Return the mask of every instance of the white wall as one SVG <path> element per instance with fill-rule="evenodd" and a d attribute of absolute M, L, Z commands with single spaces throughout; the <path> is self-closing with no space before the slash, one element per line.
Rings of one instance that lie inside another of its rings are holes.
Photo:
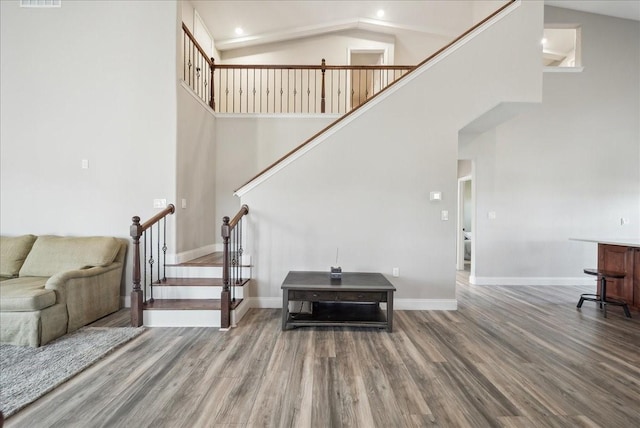
<path fill-rule="evenodd" d="M 240 209 L 240 199 L 234 195 L 234 191 L 243 185 L 261 171 L 336 119 L 334 115 L 282 115 L 260 116 L 216 115 L 216 141 L 217 147 L 215 189 L 216 195 L 216 221 L 220 223 L 223 216 L 233 216 Z"/>
<path fill-rule="evenodd" d="M 153 198 L 175 199 L 176 167 L 176 38 L 177 4 L 173 1 L 116 2 L 106 1 L 66 1 L 61 8 L 42 9 L 20 8 L 17 1 L 1 1 L 0 102 L 0 229 L 3 234 L 35 234 L 110 235 L 127 237 L 132 215 L 139 215 L 144 219 L 154 215 Z M 88 159 L 89 169 L 81 169 L 81 159 Z M 130 289 L 129 271 L 126 286 Z"/>
<path fill-rule="evenodd" d="M 391 279 L 398 289 L 397 296 L 405 307 L 455 308 L 455 262 L 458 129 L 503 101 L 539 101 L 541 88 L 540 37 L 542 30 L 542 5 L 537 2 L 518 3 L 503 18 L 449 55 L 416 73 L 402 84 L 368 104 L 340 126 L 334 128 L 300 157 L 253 187 L 241 189 L 242 201 L 250 206 L 248 221 L 248 252 L 253 255 L 255 282 L 251 294 L 278 306 L 281 283 L 289 270 L 328 270 L 335 260 L 336 247 L 340 248 L 340 264 L 344 271 L 375 271 L 390 274 L 393 267 L 400 267 L 400 277 Z M 443 193 L 442 202 L 429 202 L 429 193 L 437 189 Z M 449 221 L 441 221 L 441 210 L 449 210 Z"/>
<path fill-rule="evenodd" d="M 512 0 L 484 0 L 480 1 L 476 0 L 471 2 L 471 11 L 473 22 L 479 22 L 507 3 Z"/>
<path fill-rule="evenodd" d="M 222 52 L 222 63 L 243 64 L 307 64 L 320 65 L 323 58 L 331 65 L 341 65 L 348 64 L 349 58 L 348 49 L 365 49 L 386 50 L 392 62 L 394 58 L 394 36 L 354 30 L 341 33 L 335 33 L 271 44 L 230 50 Z"/>
<path fill-rule="evenodd" d="M 475 249 L 475 283 L 531 283 L 538 284 L 593 283 L 582 275 L 582 268 L 597 265 L 596 245 L 569 241 L 570 237 L 623 238 L 640 236 L 640 78 L 640 26 L 638 22 L 550 7 L 545 7 L 545 23 L 576 23 L 582 25 L 583 73 L 544 73 L 543 103 L 469 143 L 461 143 L 460 158 L 476 159 L 476 185 L 477 223 L 474 231 Z M 620 226 L 621 217 L 630 219 L 631 224 Z M 488 211 L 496 212 L 496 220 L 488 220 Z"/>
<path fill-rule="evenodd" d="M 184 84 L 178 84 L 177 115 L 178 120 L 177 155 L 177 187 L 176 204 L 177 212 L 175 217 L 176 225 L 176 252 L 181 253 L 213 245 L 216 241 L 218 233 L 216 210 L 216 122 L 213 112 Z M 182 199 L 186 199 L 186 208 L 182 207 Z"/>
<path fill-rule="evenodd" d="M 191 2 L 187 0 L 178 0 L 180 17 L 181 22 L 185 24 L 191 33 L 197 38 L 195 27 L 195 14 L 196 10 Z M 220 62 L 220 53 L 215 46 L 215 40 L 213 40 L 213 56 L 216 62 Z M 180 43 L 180 54 L 179 59 L 183 58 L 182 57 L 182 51 L 183 47 Z M 182 41 L 183 30 L 180 30 L 180 41 Z M 210 29 L 208 28 L 206 29 L 210 37 Z M 182 64 L 179 64 L 179 72 L 181 69 Z"/>

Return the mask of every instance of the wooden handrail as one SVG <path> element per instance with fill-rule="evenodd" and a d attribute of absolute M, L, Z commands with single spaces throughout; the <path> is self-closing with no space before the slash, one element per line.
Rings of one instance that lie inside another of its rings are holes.
<path fill-rule="evenodd" d="M 296 113 L 296 106 L 303 113 L 305 102 L 305 89 L 307 113 L 317 112 L 319 103 L 320 113 L 325 113 L 328 105 L 332 114 L 335 110 L 345 112 L 353 105 L 348 101 L 348 80 L 356 75 L 366 83 L 370 77 L 371 92 L 366 87 L 364 93 L 358 90 L 357 97 L 358 104 L 391 82 L 416 67 L 412 65 L 327 65 L 324 58 L 320 64 L 216 64 L 214 58 L 208 58 L 207 54 L 186 25 L 182 22 L 183 37 L 189 41 L 189 48 L 183 43 L 185 50 L 183 54 L 185 80 L 194 92 L 216 112 L 216 105 L 221 113 L 243 113 L 243 100 L 245 113 L 262 113 L 263 107 L 268 114 L 270 104 L 275 114 L 278 104 L 282 113 Z M 318 70 L 321 74 L 321 91 L 319 99 L 315 88 L 316 83 L 309 80 L 310 72 L 315 80 Z M 219 96 L 225 96 L 216 102 L 216 76 L 218 80 Z M 222 86 L 223 80 L 227 86 L 230 75 L 233 83 L 231 88 Z M 269 73 L 273 73 L 273 87 L 269 87 Z M 252 89 L 249 79 L 249 72 L 253 72 Z M 334 83 L 337 79 L 337 94 L 333 93 Z M 204 74 L 205 62 L 209 67 L 208 73 Z M 306 73 L 306 89 L 302 88 Z M 331 93 L 327 94 L 326 89 L 331 86 Z M 279 72 L 279 85 L 275 77 Z M 243 73 L 246 77 L 246 81 L 241 81 Z M 293 76 L 293 86 L 291 87 L 291 72 Z M 342 93 L 344 102 L 339 101 Z M 296 87 L 296 78 L 298 82 L 300 87 Z M 292 103 L 294 110 L 289 110 Z M 282 86 L 286 81 L 286 89 Z M 355 93 L 352 88 L 351 97 Z M 192 73 L 195 66 L 196 74 Z M 220 73 L 215 74 L 216 68 Z M 265 80 L 263 72 L 267 75 Z M 236 75 L 238 79 L 236 88 Z M 187 64 L 189 71 L 187 75 Z"/>
<path fill-rule="evenodd" d="M 210 67 L 213 67 L 213 63 L 212 59 L 209 58 L 208 55 L 200 45 L 197 41 L 195 37 L 190 31 L 183 21 L 182 26 L 183 31 L 184 31 L 200 53 L 206 60 Z"/>
<path fill-rule="evenodd" d="M 418 64 L 416 68 L 420 67 L 425 64 L 431 61 L 453 46 L 455 44 L 464 38 L 469 34 L 478 28 L 510 6 L 518 0 L 507 0 L 507 3 L 485 18 L 464 32 L 459 36 L 439 50 Z"/>
<path fill-rule="evenodd" d="M 243 216 L 248 214 L 249 210 L 249 207 L 245 204 L 244 203 L 239 211 L 234 217 L 234 218 L 229 221 L 228 225 L 230 229 L 232 229 L 236 226 Z"/>
<path fill-rule="evenodd" d="M 175 213 L 175 207 L 173 204 L 169 204 L 167 207 L 152 217 L 147 221 L 141 225 L 141 228 L 140 232 L 143 232 L 156 223 L 160 220 L 168 215 Z M 135 222 L 135 217 L 134 218 L 134 224 Z"/>
<path fill-rule="evenodd" d="M 175 205 L 169 204 L 166 208 L 161 211 L 142 224 L 140 224 L 140 217 L 135 215 L 132 219 L 133 223 L 130 227 L 130 235 L 133 241 L 133 255 L 132 278 L 133 286 L 131 294 L 131 326 L 138 327 L 143 324 L 143 293 L 141 287 L 140 245 L 140 239 L 145 231 L 168 215 L 175 213 Z"/>
<path fill-rule="evenodd" d="M 469 34 L 512 5 L 518 0 L 507 0 L 507 3 L 485 18 L 473 26 L 442 48 L 433 54 L 393 82 L 376 93 L 356 107 L 349 111 L 290 151 L 257 174 L 234 191 L 235 193 L 242 188 L 268 172 L 289 157 L 300 150 L 307 145 L 329 130 L 334 127 L 354 113 L 389 89 L 415 72 L 419 68 L 432 61 L 437 57 L 441 55 Z"/>
<path fill-rule="evenodd" d="M 221 69 L 235 69 L 239 68 L 250 69 L 300 69 L 319 70 L 323 69 L 348 70 L 364 70 L 368 69 L 385 70 L 409 70 L 415 67 L 410 65 L 326 65 L 311 64 L 297 65 L 285 64 L 287 65 L 269 64 L 216 64 L 210 59 L 205 51 L 197 41 L 195 37 L 188 28 L 185 23 L 182 23 L 182 29 L 193 43 L 196 48 L 207 61 L 210 67 Z"/>
<path fill-rule="evenodd" d="M 293 65 L 263 64 L 215 64 L 215 69 L 265 69 L 304 70 L 360 70 L 398 70 L 407 71 L 412 69 L 416 66 L 406 65 L 323 65 Z"/>

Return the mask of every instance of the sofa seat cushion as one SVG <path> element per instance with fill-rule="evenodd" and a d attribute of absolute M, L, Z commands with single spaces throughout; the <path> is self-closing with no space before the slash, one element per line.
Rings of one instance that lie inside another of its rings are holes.
<path fill-rule="evenodd" d="M 114 261 L 120 249 L 120 244 L 116 238 L 110 237 L 72 237 L 50 236 L 40 236 L 35 242 L 20 271 L 19 276 L 52 276 L 63 271 L 77 270 L 90 267 L 106 267 Z"/>
<path fill-rule="evenodd" d="M 21 236 L 0 236 L 0 277 L 7 278 L 17 277 L 22 266 L 37 237 L 33 235 L 25 235 Z"/>
<path fill-rule="evenodd" d="M 45 285 L 48 279 L 47 277 L 22 277 L 0 282 L 0 311 L 10 312 L 33 311 L 37 311 L 52 306 L 56 303 L 56 295 L 54 290 L 45 289 Z"/>

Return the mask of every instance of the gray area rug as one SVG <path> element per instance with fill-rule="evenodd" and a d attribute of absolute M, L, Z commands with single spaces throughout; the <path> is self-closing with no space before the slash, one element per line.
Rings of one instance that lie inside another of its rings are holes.
<path fill-rule="evenodd" d="M 119 328 L 97 327 L 84 327 L 73 333 L 64 336 L 39 348 L 22 347 L 4 344 L 0 345 L 0 408 L 6 418 L 84 370 L 120 346 L 142 333 L 144 328 L 123 327 Z"/>

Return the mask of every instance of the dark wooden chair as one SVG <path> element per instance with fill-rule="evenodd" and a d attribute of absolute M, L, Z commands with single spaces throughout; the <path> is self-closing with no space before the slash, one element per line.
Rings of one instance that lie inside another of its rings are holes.
<path fill-rule="evenodd" d="M 622 279 L 625 277 L 625 273 L 619 272 L 596 269 L 584 269 L 584 273 L 590 275 L 597 276 L 601 286 L 600 289 L 600 294 L 594 294 L 588 293 L 582 294 L 576 308 L 581 308 L 584 301 L 593 301 L 599 304 L 601 310 L 603 310 L 604 316 L 606 319 L 607 311 L 607 305 L 622 306 L 626 317 L 632 318 L 627 303 L 621 300 L 609 298 L 606 295 L 606 285 L 608 279 Z"/>

